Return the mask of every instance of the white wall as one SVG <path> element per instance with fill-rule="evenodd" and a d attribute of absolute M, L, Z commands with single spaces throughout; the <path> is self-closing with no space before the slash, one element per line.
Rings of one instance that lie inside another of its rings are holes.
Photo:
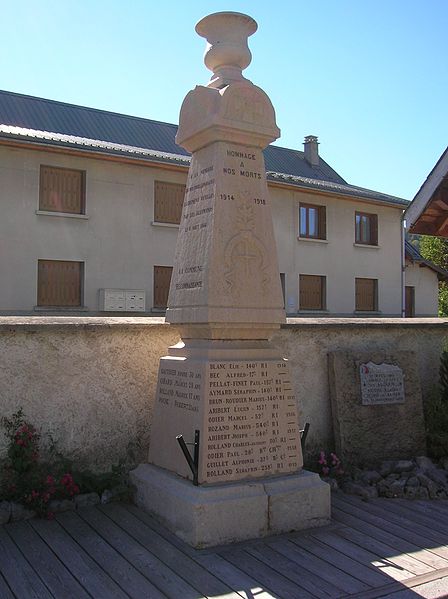
<path fill-rule="evenodd" d="M 288 313 L 296 312 L 298 308 L 298 274 L 313 274 L 327 277 L 327 309 L 329 313 L 350 316 L 355 313 L 355 277 L 378 279 L 378 308 L 381 315 L 400 315 L 401 311 L 401 209 L 359 202 L 354 200 L 272 188 L 271 192 L 274 226 L 279 252 L 280 271 L 286 273 L 287 298 Z M 298 239 L 298 207 L 300 202 L 326 206 L 327 240 Z M 355 245 L 355 211 L 378 214 L 378 247 Z"/>
<path fill-rule="evenodd" d="M 37 300 L 37 259 L 85 261 L 85 284 L 84 305 L 91 313 L 98 310 L 98 289 L 103 288 L 145 289 L 147 310 L 151 310 L 153 299 L 153 265 L 170 266 L 173 262 L 177 228 L 152 225 L 154 180 L 185 183 L 188 173 L 41 151 L 0 147 L 0 200 L 2 211 L 0 222 L 0 273 L 4 282 L 0 287 L 0 311 L 33 311 Z M 381 315 L 399 315 L 401 308 L 400 273 L 400 223 L 401 209 L 270 186 L 275 236 L 277 241 L 280 271 L 286 274 L 286 303 L 288 313 L 296 313 L 298 308 L 298 274 L 311 274 L 327 276 L 327 309 L 330 314 L 354 315 L 355 277 L 378 278 L 379 311 Z M 41 164 L 86 170 L 86 218 L 64 217 L 37 214 L 39 193 L 39 172 Z M 327 241 L 297 240 L 299 201 L 327 206 Z M 354 247 L 354 222 L 356 210 L 378 214 L 378 247 Z M 419 313 L 437 314 L 433 304 L 425 304 Z"/>
<path fill-rule="evenodd" d="M 186 182 L 186 174 L 90 159 L 37 151 L 0 148 L 0 199 L 2 210 L 0 222 L 0 272 L 5 283 L 0 287 L 0 310 L 32 310 L 36 303 L 37 291 L 37 259 L 85 261 L 85 285 L 84 306 L 91 311 L 98 311 L 98 288 L 146 289 L 147 304 L 152 305 L 153 289 L 153 265 L 172 265 L 177 228 L 153 226 L 153 182 L 158 179 L 182 183 Z M 41 164 L 86 170 L 86 218 L 66 217 L 37 214 L 39 197 L 39 172 Z"/>
<path fill-rule="evenodd" d="M 405 285 L 414 287 L 415 299 L 415 316 L 430 316 L 438 313 L 438 282 L 437 273 L 428 267 L 420 267 L 420 264 L 406 262 L 405 275 Z"/>

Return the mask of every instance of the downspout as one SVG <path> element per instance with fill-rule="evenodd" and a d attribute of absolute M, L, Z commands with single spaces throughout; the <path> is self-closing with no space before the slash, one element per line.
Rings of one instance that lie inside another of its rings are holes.
<path fill-rule="evenodd" d="M 406 268 L 405 259 L 405 239 L 406 225 L 405 212 L 402 213 L 401 220 L 401 317 L 405 318 L 406 313 L 405 300 L 405 266 Z"/>

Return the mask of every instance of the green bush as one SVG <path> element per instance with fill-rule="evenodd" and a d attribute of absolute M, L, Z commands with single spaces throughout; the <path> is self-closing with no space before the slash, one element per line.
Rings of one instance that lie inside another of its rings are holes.
<path fill-rule="evenodd" d="M 435 459 L 439 459 L 448 456 L 448 403 L 443 399 L 439 390 L 435 389 L 429 398 L 425 403 L 425 418 L 427 441 L 428 455 Z"/>
<path fill-rule="evenodd" d="M 441 354 L 439 370 L 439 386 L 434 388 L 430 396 L 425 402 L 424 408 L 428 455 L 434 459 L 438 459 L 448 456 L 448 350 L 444 349 Z"/>

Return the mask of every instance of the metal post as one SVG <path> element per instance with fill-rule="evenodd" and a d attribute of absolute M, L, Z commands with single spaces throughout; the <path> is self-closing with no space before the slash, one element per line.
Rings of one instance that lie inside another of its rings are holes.
<path fill-rule="evenodd" d="M 198 478 L 199 456 L 199 449 L 200 435 L 200 431 L 196 429 L 195 431 L 194 450 L 193 460 L 194 464 L 193 479 L 193 484 L 198 487 Z"/>
<path fill-rule="evenodd" d="M 301 438 L 301 442 L 302 454 L 304 453 L 306 440 L 310 426 L 310 423 L 307 422 L 305 425 L 304 429 L 299 431 L 300 433 Z"/>
<path fill-rule="evenodd" d="M 191 455 L 183 438 L 183 435 L 177 435 L 176 438 L 180 446 L 186 460 L 192 472 L 193 476 L 193 485 L 198 486 L 199 449 L 200 431 L 196 429 L 195 432 L 194 444 L 188 443 L 188 445 L 194 445 L 193 457 L 192 459 Z"/>

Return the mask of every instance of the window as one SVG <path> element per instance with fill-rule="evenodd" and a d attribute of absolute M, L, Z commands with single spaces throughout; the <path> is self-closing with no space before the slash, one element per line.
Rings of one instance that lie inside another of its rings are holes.
<path fill-rule="evenodd" d="M 172 273 L 172 267 L 160 266 L 154 266 L 154 283 L 153 287 L 154 291 L 154 296 L 153 307 L 163 309 L 167 308 L 169 291 Z"/>
<path fill-rule="evenodd" d="M 326 276 L 304 275 L 301 274 L 299 278 L 299 310 L 321 310 L 325 309 Z"/>
<path fill-rule="evenodd" d="M 82 303 L 82 287 L 84 262 L 49 260 L 38 260 L 37 305 L 47 307 L 81 307 Z"/>
<path fill-rule="evenodd" d="M 326 239 L 326 207 L 306 204 L 301 203 L 299 207 L 299 237 L 321 239 Z"/>
<path fill-rule="evenodd" d="M 378 218 L 376 214 L 356 212 L 355 215 L 355 243 L 369 245 L 378 245 Z"/>
<path fill-rule="evenodd" d="M 156 181 L 154 189 L 154 221 L 162 223 L 179 224 L 181 219 L 182 209 L 186 186 L 181 184 L 169 183 Z"/>
<path fill-rule="evenodd" d="M 357 278 L 355 280 L 355 311 L 378 311 L 377 279 Z"/>
<path fill-rule="evenodd" d="M 39 209 L 43 211 L 57 212 L 75 214 L 85 214 L 85 174 L 83 171 L 47 166 L 41 166 L 40 173 L 39 204 Z"/>

